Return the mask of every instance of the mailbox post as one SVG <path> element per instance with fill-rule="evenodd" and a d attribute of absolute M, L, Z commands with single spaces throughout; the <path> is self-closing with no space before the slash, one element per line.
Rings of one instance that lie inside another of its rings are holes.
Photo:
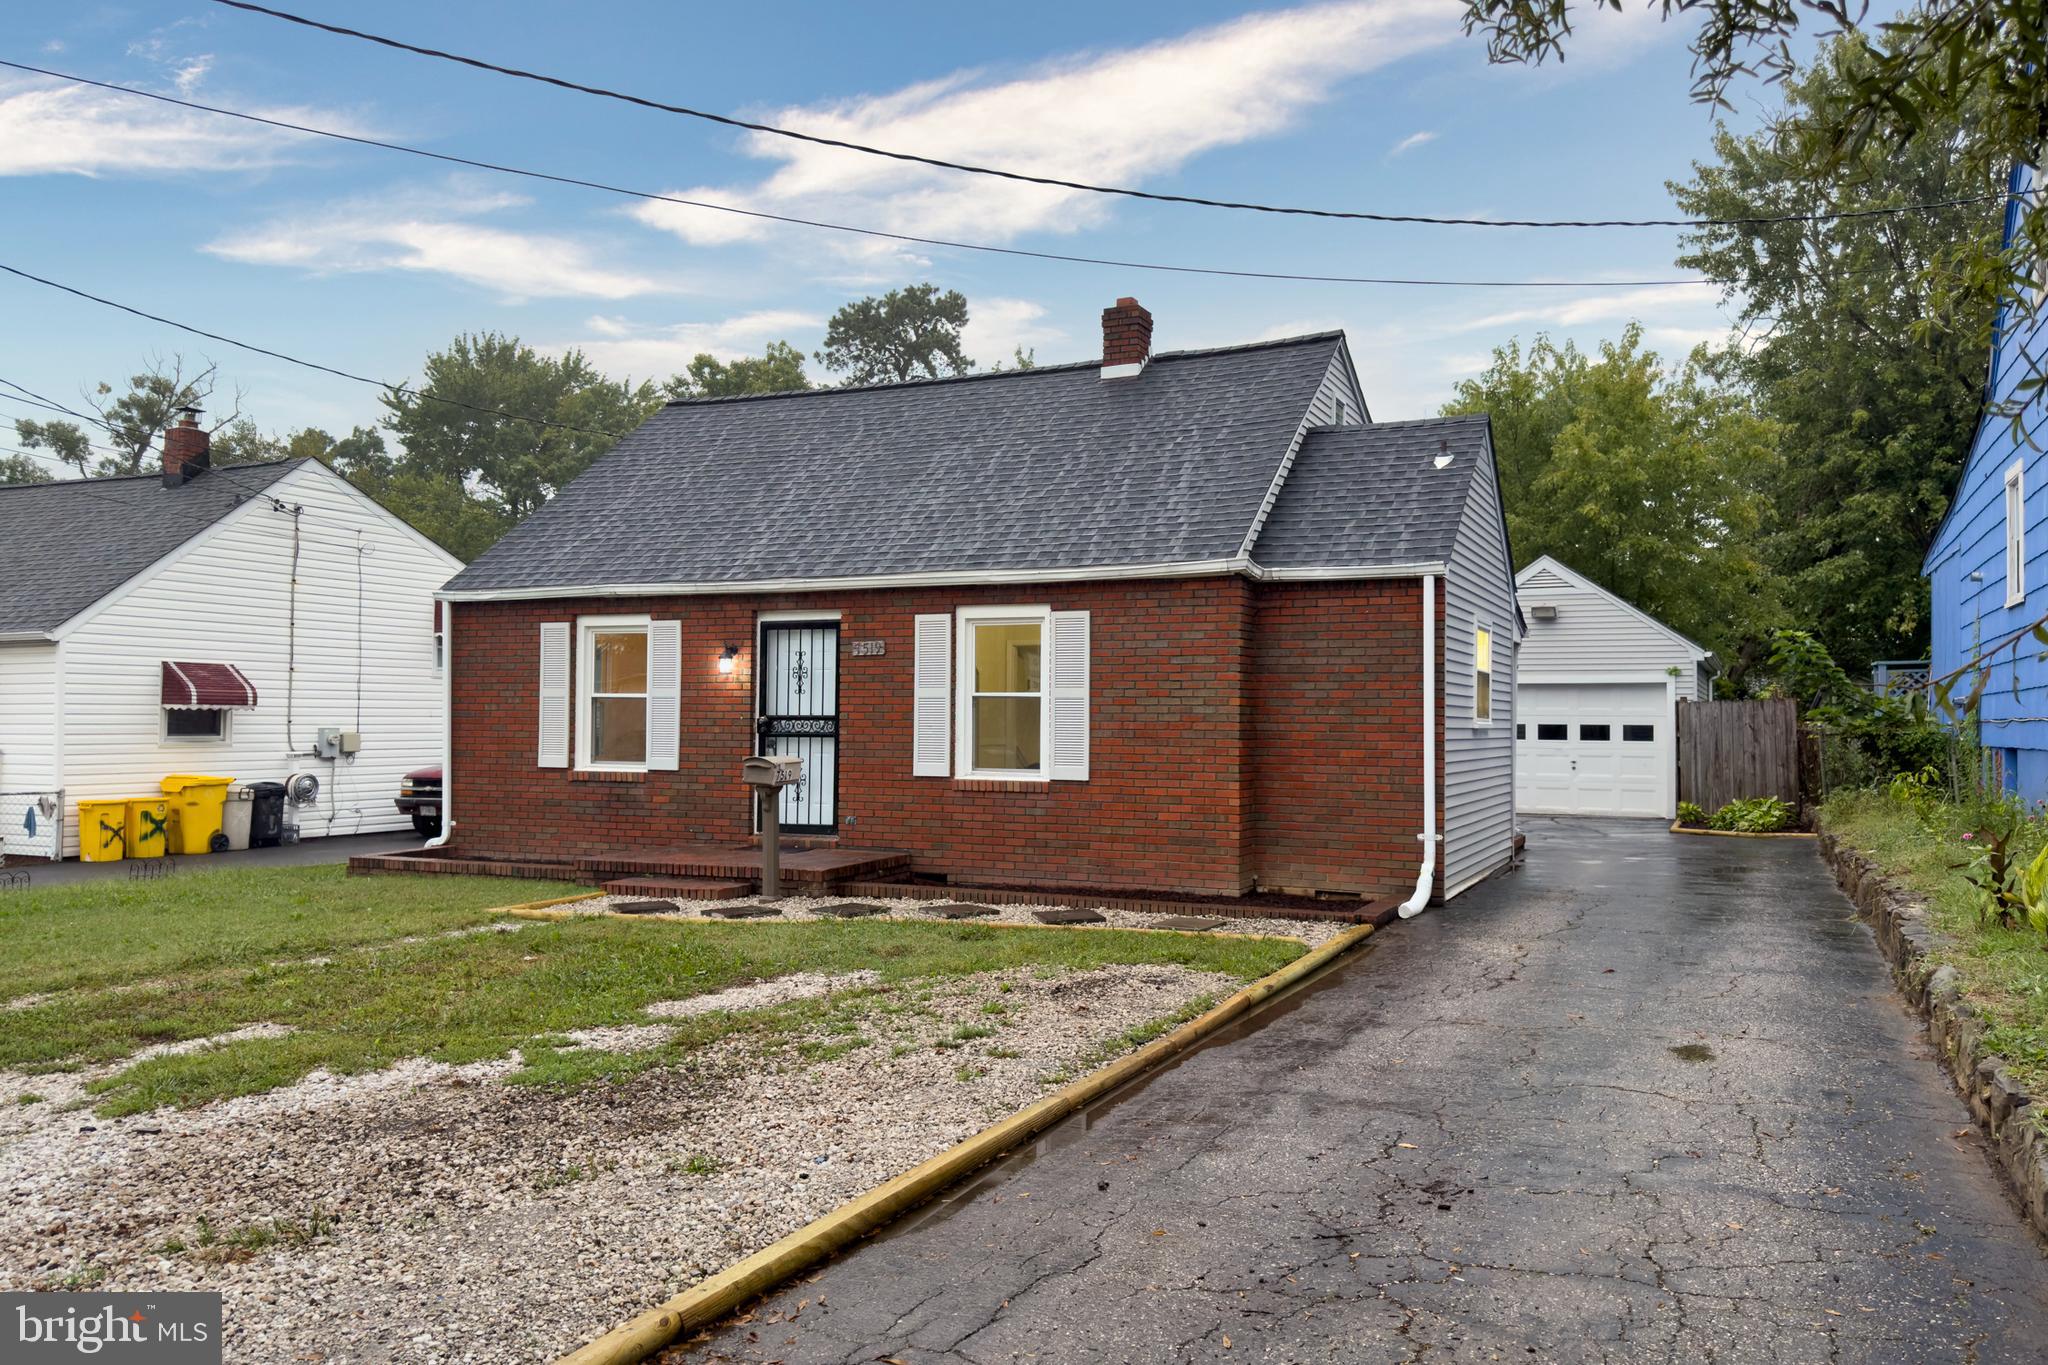
<path fill-rule="evenodd" d="M 751 756 L 742 761 L 742 780 L 754 789 L 758 806 L 762 845 L 761 899 L 772 902 L 782 897 L 779 861 L 779 796 L 782 788 L 795 784 L 801 776 L 801 759 L 794 756 Z"/>

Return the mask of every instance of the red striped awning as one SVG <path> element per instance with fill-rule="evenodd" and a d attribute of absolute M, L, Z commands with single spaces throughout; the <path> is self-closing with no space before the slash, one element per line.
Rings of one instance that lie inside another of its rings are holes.
<path fill-rule="evenodd" d="M 238 668 L 230 664 L 164 661 L 162 665 L 161 705 L 172 708 L 237 709 L 254 708 L 257 704 L 257 690 Z"/>

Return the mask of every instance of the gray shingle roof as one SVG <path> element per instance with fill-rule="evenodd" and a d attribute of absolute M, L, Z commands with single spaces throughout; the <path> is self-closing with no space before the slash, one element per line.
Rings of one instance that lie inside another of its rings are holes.
<path fill-rule="evenodd" d="M 1257 563 L 1268 569 L 1437 563 L 1449 561 L 1465 503 L 1482 461 L 1492 461 L 1489 422 L 1484 415 L 1311 429 L 1251 555 Z M 1451 461 L 1439 470 L 1434 461 L 1447 454 Z"/>
<path fill-rule="evenodd" d="M 286 461 L 215 469 L 178 488 L 164 488 L 158 474 L 0 487 L 0 634 L 47 632 L 59 626 L 225 515 L 241 498 L 265 490 L 298 462 Z"/>
<path fill-rule="evenodd" d="M 1332 333 L 1231 349 L 1156 355 L 1137 379 L 1104 382 L 1095 363 L 918 383 L 668 405 L 446 586 L 451 593 L 641 585 L 688 585 L 979 570 L 1041 570 L 1219 561 L 1238 554 L 1291 441 L 1343 340 Z"/>

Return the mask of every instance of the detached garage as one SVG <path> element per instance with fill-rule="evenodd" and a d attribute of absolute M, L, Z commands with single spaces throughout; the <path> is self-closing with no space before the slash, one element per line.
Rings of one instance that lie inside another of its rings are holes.
<path fill-rule="evenodd" d="M 1712 658 L 1708 651 L 1551 557 L 1543 555 L 1516 575 L 1518 595 L 1529 626 L 1521 647 L 1516 695 L 1516 806 L 1521 812 L 1673 818 L 1676 805 L 1676 703 L 1709 698 Z"/>

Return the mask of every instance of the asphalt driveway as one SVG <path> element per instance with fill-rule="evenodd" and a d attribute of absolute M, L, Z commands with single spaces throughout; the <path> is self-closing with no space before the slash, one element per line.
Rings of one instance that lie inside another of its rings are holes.
<path fill-rule="evenodd" d="M 1372 951 L 1219 1042 L 1049 1134 L 1041 1143 L 674 1358 L 749 1361 L 1579 1361 L 2039 1361 L 2048 1350 L 2048 1259 L 2008 1202 L 1872 943 L 1807 842 L 1674 837 L 1655 824 L 1535 820 L 1526 866 L 1376 940 Z"/>

